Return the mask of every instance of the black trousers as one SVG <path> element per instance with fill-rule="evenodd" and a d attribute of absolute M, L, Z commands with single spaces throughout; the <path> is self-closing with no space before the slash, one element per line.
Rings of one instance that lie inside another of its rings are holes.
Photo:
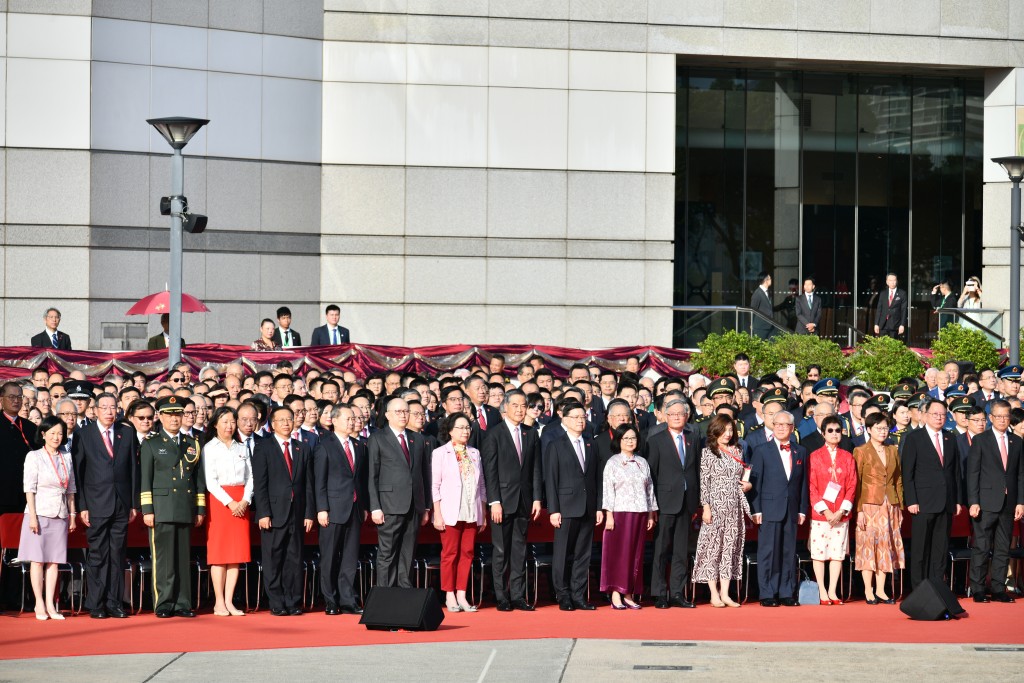
<path fill-rule="evenodd" d="M 420 514 L 413 510 L 403 514 L 384 513 L 385 522 L 377 527 L 378 535 L 377 576 L 376 585 L 390 587 L 396 586 L 406 588 L 412 588 L 411 572 L 420 518 Z"/>
<path fill-rule="evenodd" d="M 492 525 L 492 577 L 497 601 L 514 600 L 525 600 L 526 570 L 526 537 L 532 503 L 524 508 L 520 501 L 520 508 L 513 514 L 503 514 L 502 524 Z M 506 571 L 509 577 L 506 585 Z"/>
<path fill-rule="evenodd" d="M 663 514 L 659 515 L 654 535 L 654 556 L 652 566 L 651 593 L 654 597 L 681 596 L 689 580 L 689 539 L 691 515 L 686 514 L 685 508 L 678 514 Z M 667 564 L 671 575 L 666 587 L 666 568 Z"/>
<path fill-rule="evenodd" d="M 193 610 L 191 588 L 190 547 L 191 523 L 156 522 L 150 532 L 154 588 L 154 610 Z"/>
<path fill-rule="evenodd" d="M 89 610 L 122 608 L 124 592 L 124 574 L 127 551 L 127 530 L 129 522 L 129 512 L 120 501 L 116 501 L 114 515 L 106 517 L 90 516 L 90 526 L 85 529 L 89 549 L 86 567 L 87 595 L 85 608 Z"/>
<path fill-rule="evenodd" d="M 583 517 L 562 517 L 561 527 L 554 529 L 552 575 L 556 598 L 560 602 L 566 600 L 581 602 L 586 599 L 595 521 L 594 517 L 587 515 Z"/>
<path fill-rule="evenodd" d="M 763 521 L 758 531 L 757 564 L 759 595 L 760 599 L 783 598 L 793 598 L 796 593 L 797 582 L 796 578 L 797 566 L 796 546 L 798 530 L 797 521 L 787 515 L 786 519 L 776 522 Z"/>
<path fill-rule="evenodd" d="M 301 608 L 303 591 L 302 546 L 304 537 L 303 520 L 298 518 L 292 510 L 284 525 L 261 532 L 261 551 L 267 598 L 269 607 L 276 610 Z"/>
<path fill-rule="evenodd" d="M 320 564 L 321 574 L 321 589 L 326 603 L 337 605 L 356 606 L 356 600 L 354 590 L 354 583 L 360 546 L 359 542 L 362 513 L 354 507 L 348 521 L 343 524 L 329 523 L 327 527 L 319 527 L 319 544 L 321 556 Z"/>
<path fill-rule="evenodd" d="M 990 576 L 989 588 L 992 593 L 1004 592 L 1005 589 L 1013 524 L 1014 507 L 1004 503 L 1004 509 L 998 512 L 982 511 L 977 519 L 972 519 L 974 542 L 970 564 L 970 578 L 972 593 L 977 595 L 986 593 L 985 577 Z"/>
<path fill-rule="evenodd" d="M 948 512 L 934 513 L 921 512 L 911 517 L 911 553 L 910 570 L 912 587 L 916 588 L 924 579 L 930 579 L 943 584 L 946 564 L 948 560 L 948 546 L 952 517 Z"/>

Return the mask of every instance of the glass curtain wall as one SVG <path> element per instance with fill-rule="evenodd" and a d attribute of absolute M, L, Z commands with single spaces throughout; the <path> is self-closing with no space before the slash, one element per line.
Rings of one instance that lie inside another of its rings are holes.
<path fill-rule="evenodd" d="M 842 344 L 871 329 L 878 293 L 888 272 L 894 272 L 913 303 L 908 342 L 925 346 L 936 333 L 937 321 L 931 309 L 930 290 L 941 279 L 950 279 L 955 292 L 966 277 L 980 274 L 981 238 L 982 83 L 980 79 L 940 78 L 680 67 L 678 71 L 675 304 L 699 306 L 748 306 L 759 270 L 772 273 L 776 323 L 794 329 L 793 298 L 805 277 L 814 278 L 824 306 L 820 333 Z M 734 313 L 675 313 L 674 344 L 691 348 L 708 333 L 734 327 Z"/>

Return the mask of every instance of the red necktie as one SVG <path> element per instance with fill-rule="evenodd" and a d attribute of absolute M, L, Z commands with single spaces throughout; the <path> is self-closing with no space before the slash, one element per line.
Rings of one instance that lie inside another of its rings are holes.
<path fill-rule="evenodd" d="M 789 452 L 790 450 L 790 444 L 786 443 L 781 443 L 779 448 L 783 451 Z"/>
<path fill-rule="evenodd" d="M 349 440 L 347 438 L 343 440 L 343 445 L 346 456 L 351 469 L 352 469 L 353 475 L 355 474 L 354 458 L 350 448 Z M 355 490 L 353 496 L 353 501 L 356 501 L 357 497 Z"/>
<path fill-rule="evenodd" d="M 104 444 L 107 450 L 109 457 L 112 458 L 114 457 L 114 453 L 108 430 L 106 429 L 101 429 L 101 433 L 103 437 Z"/>
<path fill-rule="evenodd" d="M 284 458 L 287 466 L 290 478 L 294 477 L 293 476 L 292 458 L 290 452 L 290 442 L 286 441 L 282 443 Z"/>
<path fill-rule="evenodd" d="M 481 405 L 478 410 L 478 423 L 481 430 L 486 431 L 487 427 L 485 415 L 485 409 L 483 405 Z"/>
<path fill-rule="evenodd" d="M 406 441 L 404 433 L 400 433 L 399 436 L 400 445 L 408 465 L 411 467 L 411 461 L 410 452 L 408 447 Z"/>
<path fill-rule="evenodd" d="M 1008 468 L 1008 456 L 1006 442 L 1006 435 L 996 436 L 999 443 L 1000 452 L 1004 471 Z"/>
<path fill-rule="evenodd" d="M 894 293 L 891 289 L 889 294 L 888 301 L 888 305 L 891 307 L 893 301 L 894 295 Z"/>
<path fill-rule="evenodd" d="M 787 472 L 787 477 L 790 477 L 792 473 L 792 457 L 791 448 L 789 443 L 780 443 L 779 446 L 781 452 L 785 460 L 785 464 Z"/>
<path fill-rule="evenodd" d="M 942 447 L 939 434 L 937 431 L 935 434 L 935 443 L 937 452 L 940 460 L 940 464 L 944 466 L 944 461 Z"/>

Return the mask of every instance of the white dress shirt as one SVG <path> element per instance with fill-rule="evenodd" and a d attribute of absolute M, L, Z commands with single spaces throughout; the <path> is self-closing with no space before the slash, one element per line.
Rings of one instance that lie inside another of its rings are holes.
<path fill-rule="evenodd" d="M 205 481 L 208 492 L 226 507 L 234 500 L 224 491 L 223 486 L 244 486 L 243 499 L 247 504 L 251 503 L 253 495 L 253 479 L 250 459 L 244 444 L 234 441 L 228 446 L 215 437 L 203 447 L 202 453 Z"/>

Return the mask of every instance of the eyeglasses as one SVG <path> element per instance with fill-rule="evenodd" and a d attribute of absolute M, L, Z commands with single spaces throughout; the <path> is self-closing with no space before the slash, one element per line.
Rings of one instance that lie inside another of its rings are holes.
<path fill-rule="evenodd" d="M 406 410 L 395 410 L 389 411 L 392 413 L 396 415 L 409 415 L 410 410 L 404 409 Z"/>
<path fill-rule="evenodd" d="M 979 418 L 969 418 L 968 421 L 972 423 L 983 424 L 987 421 L 983 416 Z M 993 416 L 993 419 L 998 419 L 1002 416 Z"/>
<path fill-rule="evenodd" d="M 136 419 L 140 421 L 153 421 L 155 416 L 151 415 L 136 415 L 135 418 Z M 62 414 L 63 417 L 66 414 Z"/>
<path fill-rule="evenodd" d="M 537 410 L 543 410 L 544 406 L 544 404 L 535 404 L 537 405 L 533 405 L 529 406 L 530 409 Z"/>
<path fill-rule="evenodd" d="M 186 416 L 195 417 L 198 413 L 194 410 L 190 410 L 192 411 L 185 410 L 187 411 L 183 411 L 183 415 Z"/>
<path fill-rule="evenodd" d="M 827 434 L 832 433 L 842 434 L 842 430 L 839 428 L 828 428 L 823 431 Z"/>
<path fill-rule="evenodd" d="M 454 430 L 471 430 L 471 426 L 469 425 L 457 425 L 452 428 Z"/>
<path fill-rule="evenodd" d="M 183 378 L 177 377 L 179 378 L 171 378 L 170 377 L 169 382 L 175 383 L 179 383 L 183 382 Z"/>
<path fill-rule="evenodd" d="M 58 416 L 62 418 L 75 417 L 79 416 L 77 412 L 60 412 L 62 413 L 58 413 Z"/>
<path fill-rule="evenodd" d="M 991 420 L 995 420 L 999 419 L 1000 420 L 1007 419 L 1011 418 L 1009 414 L 991 414 L 990 417 Z"/>
<path fill-rule="evenodd" d="M 930 416 L 934 416 L 945 417 L 946 414 L 945 411 L 927 411 L 926 414 Z"/>
<path fill-rule="evenodd" d="M 619 440 L 624 441 L 634 441 L 638 440 L 636 436 L 624 436 Z"/>

